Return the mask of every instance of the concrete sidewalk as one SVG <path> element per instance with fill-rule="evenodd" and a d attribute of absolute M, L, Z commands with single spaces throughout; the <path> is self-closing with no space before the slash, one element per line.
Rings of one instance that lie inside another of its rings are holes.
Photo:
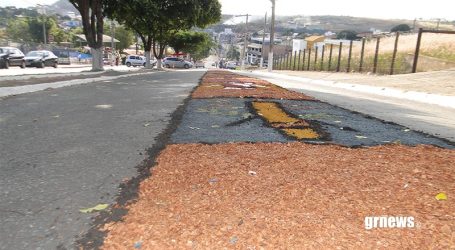
<path fill-rule="evenodd" d="M 349 83 L 379 87 L 393 88 L 407 91 L 411 91 L 450 96 L 455 96 L 455 69 L 438 71 L 428 72 L 424 72 L 412 74 L 386 75 L 378 75 L 354 73 L 329 72 L 295 71 L 281 71 L 275 70 L 273 73 L 306 78 L 313 80 L 321 80 L 345 83 Z M 258 70 L 257 72 L 268 72 L 265 70 Z"/>
<path fill-rule="evenodd" d="M 268 72 L 265 70 L 250 71 L 253 75 L 293 81 L 335 89 L 343 89 L 360 93 L 397 98 L 420 102 L 421 103 L 434 104 L 445 107 L 455 108 L 455 69 L 442 71 L 415 73 L 417 74 L 387 75 L 373 75 L 353 73 L 320 72 L 294 71 L 278 71 Z"/>

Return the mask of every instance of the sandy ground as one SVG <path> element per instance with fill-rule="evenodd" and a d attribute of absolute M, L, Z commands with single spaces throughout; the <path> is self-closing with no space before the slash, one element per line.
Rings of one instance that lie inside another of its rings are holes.
<path fill-rule="evenodd" d="M 410 147 L 402 146 L 381 146 L 370 148 L 354 149 L 337 146 L 321 146 L 298 143 L 282 144 L 278 143 L 208 145 L 194 144 L 169 146 L 160 154 L 157 165 L 152 171 L 152 177 L 141 183 L 138 202 L 128 206 L 129 212 L 122 222 L 107 224 L 104 229 L 109 230 L 103 249 L 127 249 L 139 244 L 141 249 L 297 249 L 323 249 L 408 248 L 417 249 L 426 247 L 444 249 L 455 247 L 455 200 L 451 197 L 455 191 L 454 151 L 427 146 Z M 365 216 L 397 216 L 414 217 L 415 225 L 410 228 L 381 228 L 365 229 Z M 434 196 L 445 191 L 449 196 L 449 200 L 437 201 Z"/>
<path fill-rule="evenodd" d="M 276 73 L 312 79 L 332 81 L 381 87 L 388 87 L 410 91 L 414 91 L 451 96 L 455 96 L 455 69 L 448 70 L 428 72 L 424 72 L 412 74 L 388 75 L 377 75 L 353 73 L 318 72 L 296 71 L 272 71 Z"/>

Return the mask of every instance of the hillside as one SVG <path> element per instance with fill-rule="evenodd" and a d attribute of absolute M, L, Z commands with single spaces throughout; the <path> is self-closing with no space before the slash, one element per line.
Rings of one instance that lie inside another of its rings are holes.
<path fill-rule="evenodd" d="M 63 16 L 67 14 L 69 12 L 74 12 L 77 14 L 80 12 L 67 0 L 58 0 L 58 1 L 48 7 L 50 8 L 46 9 L 51 13 L 55 13 L 60 15 Z"/>
<path fill-rule="evenodd" d="M 319 33 L 329 31 L 338 32 L 342 30 L 353 30 L 357 32 L 366 32 L 372 30 L 390 31 L 392 27 L 401 24 L 407 24 L 412 28 L 414 25 L 414 20 L 386 19 L 380 19 L 345 16 L 278 16 L 276 20 L 276 26 L 277 32 L 286 32 L 292 30 L 293 32 L 300 33 L 304 32 L 307 33 Z M 258 31 L 263 29 L 263 17 L 259 18 L 254 18 L 249 24 L 249 31 Z M 420 27 L 433 29 L 437 27 L 437 21 L 420 20 L 416 20 L 416 28 L 420 28 Z M 231 25 L 225 25 L 227 16 L 221 22 L 215 26 L 219 29 L 223 27 L 233 27 L 236 31 L 241 32 L 243 31 L 244 23 L 233 26 Z M 439 27 L 442 29 L 455 30 L 455 22 L 441 22 Z"/>

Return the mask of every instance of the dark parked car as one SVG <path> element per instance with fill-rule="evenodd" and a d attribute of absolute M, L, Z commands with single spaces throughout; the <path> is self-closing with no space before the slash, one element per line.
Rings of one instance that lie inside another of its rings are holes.
<path fill-rule="evenodd" d="M 25 68 L 25 64 L 24 55 L 19 49 L 11 47 L 0 47 L 0 68 L 9 68 L 9 66 L 20 66 L 21 68 Z"/>
<path fill-rule="evenodd" d="M 50 51 L 44 50 L 41 50 L 37 51 L 31 51 L 25 55 L 25 62 L 27 67 L 34 67 L 43 68 L 46 66 L 51 66 L 55 68 L 58 66 L 58 57 Z"/>

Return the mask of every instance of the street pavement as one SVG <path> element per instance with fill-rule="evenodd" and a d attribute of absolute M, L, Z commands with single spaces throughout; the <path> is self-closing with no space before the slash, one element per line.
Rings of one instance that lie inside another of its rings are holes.
<path fill-rule="evenodd" d="M 146 163 L 152 153 L 150 149 L 160 142 L 156 139 L 167 127 L 175 110 L 182 105 L 192 89 L 196 86 L 204 71 L 176 71 L 174 72 L 163 72 L 106 80 L 100 82 L 48 90 L 8 97 L 0 100 L 0 193 L 0 219 L 2 223 L 0 227 L 0 249 L 56 249 L 75 248 L 75 241 L 87 232 L 92 222 L 91 214 L 80 213 L 80 209 L 93 207 L 99 204 L 113 204 L 119 192 L 119 185 L 138 175 L 138 167 Z"/>
<path fill-rule="evenodd" d="M 373 116 L 382 120 L 399 124 L 417 131 L 421 131 L 435 136 L 444 138 L 453 142 L 455 141 L 455 108 L 450 107 L 452 104 L 444 106 L 428 103 L 426 99 L 421 100 L 417 98 L 414 100 L 406 99 L 381 93 L 371 89 L 368 92 L 360 90 L 358 87 L 349 89 L 332 84 L 320 83 L 317 78 L 310 74 L 314 79 L 294 77 L 290 79 L 286 73 L 280 74 L 269 74 L 262 72 L 238 72 L 246 76 L 257 77 L 269 81 L 282 87 L 307 94 L 325 102 L 350 110 Z M 382 78 L 384 86 L 388 84 L 389 77 Z M 381 82 L 376 77 L 375 83 L 378 87 Z M 436 93 L 443 91 L 444 86 L 440 86 Z M 451 96 L 444 97 L 452 101 L 455 97 Z M 344 79 L 345 83 L 349 83 L 349 79 Z M 402 91 L 404 96 L 406 91 Z M 367 75 L 364 80 L 369 77 Z"/>
<path fill-rule="evenodd" d="M 0 229 L 1 249 L 37 249 L 74 248 L 76 239 L 86 238 L 87 231 L 95 224 L 91 214 L 80 213 L 80 209 L 89 208 L 101 204 L 114 204 L 119 197 L 119 185 L 137 177 L 144 165 L 150 166 L 158 150 L 156 144 L 203 142 L 207 143 L 275 141 L 286 142 L 293 140 L 272 128 L 263 125 L 263 118 L 256 116 L 246 103 L 254 101 L 247 98 L 238 100 L 224 99 L 190 100 L 181 124 L 173 134 L 165 136 L 166 140 L 157 141 L 157 136 L 162 135 L 167 127 L 176 125 L 171 116 L 182 105 L 205 71 L 199 70 L 171 70 L 173 71 L 132 74 L 125 77 L 99 78 L 99 82 L 67 87 L 55 88 L 0 99 L 0 200 L 0 216 L 2 223 Z M 242 74 L 262 78 L 283 87 L 301 92 L 345 109 L 334 107 L 322 102 L 300 102 L 281 100 L 274 100 L 293 116 L 308 119 L 318 125 L 331 136 L 332 143 L 351 146 L 377 145 L 397 142 L 409 145 L 424 143 L 453 149 L 453 143 L 419 133 L 414 130 L 455 141 L 454 109 L 419 102 L 324 86 L 301 81 L 244 72 Z M 391 124 L 350 111 L 355 111 L 402 125 Z M 299 112 L 309 107 L 310 113 Z"/>

